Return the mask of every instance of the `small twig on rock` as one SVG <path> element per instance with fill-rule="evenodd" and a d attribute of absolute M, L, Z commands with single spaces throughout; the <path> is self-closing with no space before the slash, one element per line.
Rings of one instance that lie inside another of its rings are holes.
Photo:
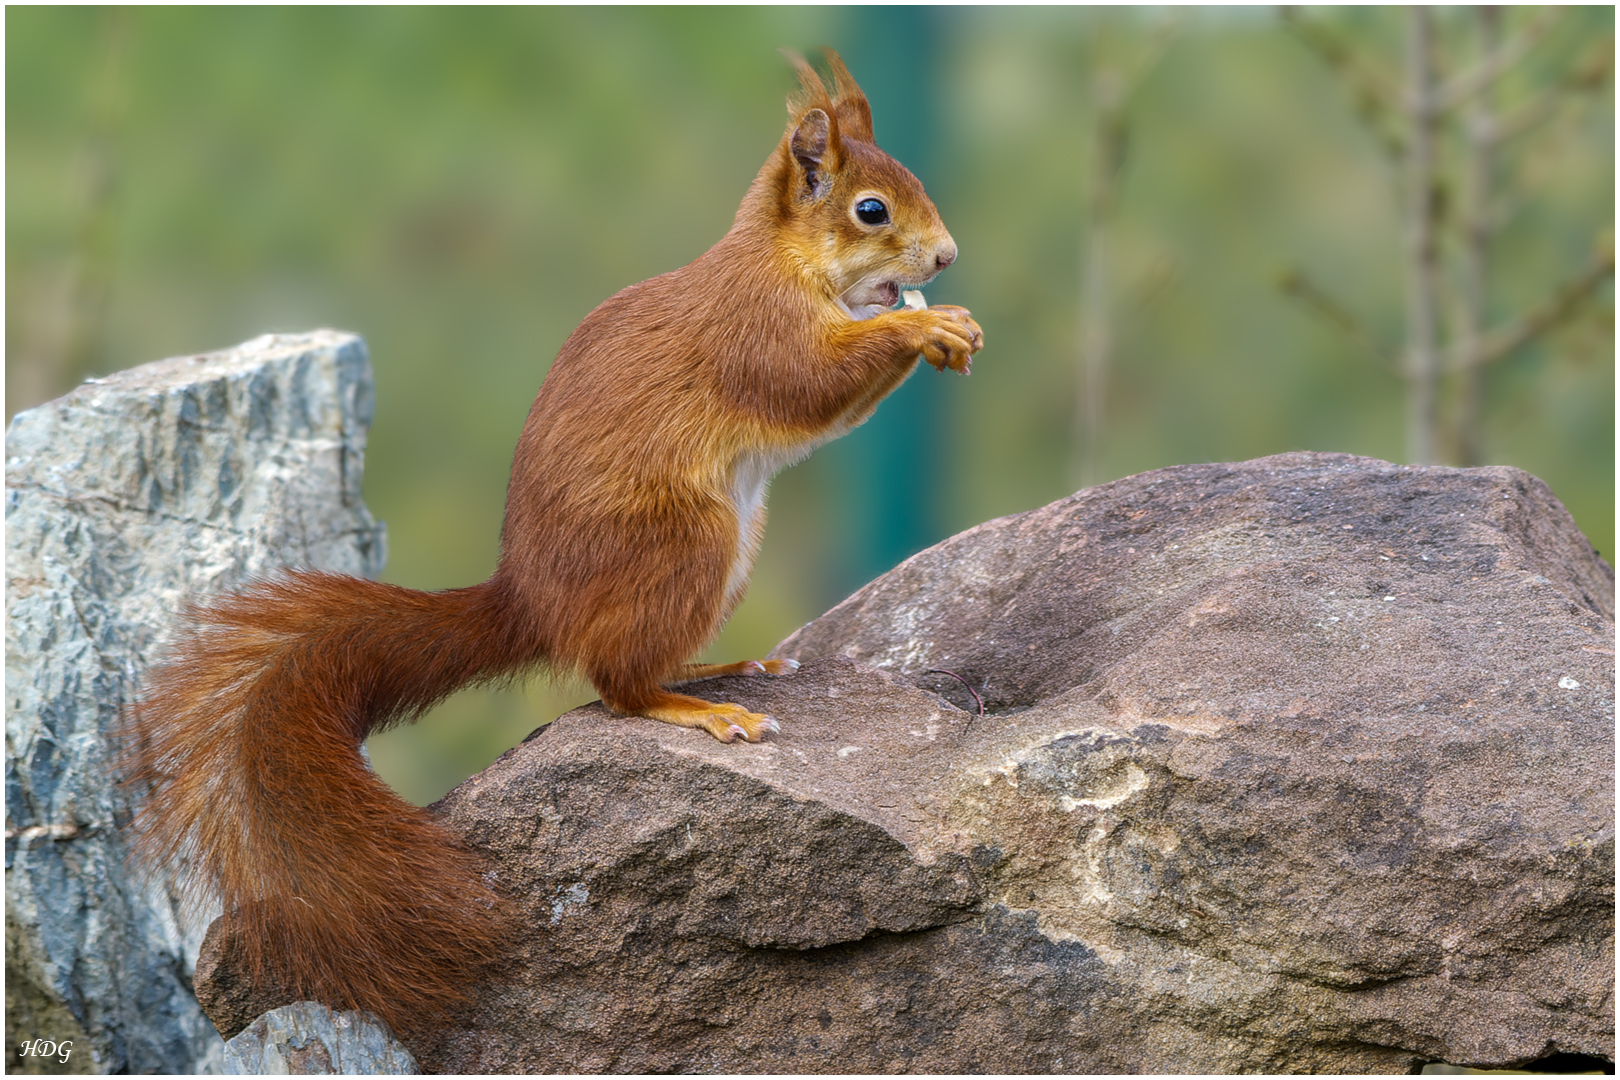
<path fill-rule="evenodd" d="M 951 676 L 962 683 L 973 697 L 978 706 L 978 717 L 982 719 L 986 713 L 983 701 L 980 695 L 964 677 L 952 671 L 941 669 L 929 669 L 925 674 L 939 674 Z"/>

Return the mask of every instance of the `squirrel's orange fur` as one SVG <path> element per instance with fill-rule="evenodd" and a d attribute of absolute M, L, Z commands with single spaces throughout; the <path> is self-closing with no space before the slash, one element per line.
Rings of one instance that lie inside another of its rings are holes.
<path fill-rule="evenodd" d="M 924 284 L 956 258 L 956 248 L 917 179 L 874 145 L 868 103 L 836 54 L 828 51 L 837 96 L 796 56 L 802 84 L 786 133 L 748 190 L 729 233 L 692 264 L 625 289 L 592 311 L 566 342 L 540 388 L 515 452 L 497 572 L 483 584 L 432 594 L 339 575 L 294 571 L 194 607 L 168 660 L 150 674 L 136 713 L 140 776 L 152 789 L 138 822 L 139 851 L 150 864 L 178 867 L 196 890 L 216 892 L 236 919 L 249 971 L 339 1007 L 364 1007 L 405 1028 L 442 1015 L 502 947 L 504 909 L 476 857 L 424 812 L 403 802 L 370 772 L 358 751 L 368 734 L 421 713 L 460 687 L 537 668 L 584 673 L 613 710 L 754 741 L 776 728 L 772 718 L 671 691 L 669 684 L 719 674 L 785 674 L 792 662 L 690 665 L 741 599 L 764 526 L 764 488 L 773 473 L 862 422 L 922 359 L 964 373 L 983 339 L 965 309 L 891 310 L 902 288 Z"/>

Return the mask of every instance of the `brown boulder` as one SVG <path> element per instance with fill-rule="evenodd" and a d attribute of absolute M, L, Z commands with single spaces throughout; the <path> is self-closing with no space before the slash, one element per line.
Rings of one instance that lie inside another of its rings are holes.
<path fill-rule="evenodd" d="M 1517 470 L 1406 468 L 1340 455 L 1294 454 L 1235 465 L 1188 466 L 1139 475 L 970 530 L 918 555 L 787 639 L 776 652 L 805 662 L 794 678 L 715 680 L 701 692 L 778 716 L 783 731 L 760 745 L 735 744 L 588 706 L 557 720 L 449 795 L 438 809 L 492 858 L 528 929 L 504 981 L 487 987 L 461 1029 L 411 1043 L 424 1068 L 460 1071 L 1162 1071 L 1404 1071 L 1434 1060 L 1500 1068 L 1563 1052 L 1613 1058 L 1613 577 L 1542 483 Z"/>

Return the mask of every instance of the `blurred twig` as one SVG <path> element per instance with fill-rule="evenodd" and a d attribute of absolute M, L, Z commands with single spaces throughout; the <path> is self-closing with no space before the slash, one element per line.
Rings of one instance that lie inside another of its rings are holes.
<path fill-rule="evenodd" d="M 1537 337 L 1555 328 L 1570 317 L 1575 311 L 1614 271 L 1613 234 L 1609 232 L 1599 239 L 1594 252 L 1582 270 L 1558 286 L 1548 298 L 1535 308 L 1484 335 L 1482 344 L 1474 354 L 1454 354 L 1451 365 L 1458 369 L 1468 366 L 1485 366 L 1500 360 Z"/>
<path fill-rule="evenodd" d="M 1282 20 L 1349 88 L 1356 102 L 1357 110 L 1374 134 L 1380 138 L 1385 152 L 1394 159 L 1404 154 L 1404 139 L 1390 126 L 1402 110 L 1403 96 L 1398 82 L 1388 73 L 1373 65 L 1330 30 L 1317 22 L 1306 19 L 1295 6 L 1283 6 L 1278 10 Z"/>
<path fill-rule="evenodd" d="M 1482 356 L 1487 309 L 1490 250 L 1495 227 L 1493 212 L 1494 159 L 1498 136 L 1494 104 L 1495 78 L 1475 80 L 1464 121 L 1463 203 L 1461 213 L 1462 238 L 1458 298 L 1459 323 L 1452 358 L 1462 357 L 1456 421 L 1456 448 L 1459 465 L 1472 466 L 1481 462 L 1480 423 L 1484 407 Z M 1480 59 L 1473 70 L 1480 73 L 1492 67 L 1492 59 L 1509 55 L 1509 50 L 1500 49 L 1501 9 L 1481 6 L 1475 13 Z M 1506 68 L 1501 62 L 1493 66 L 1498 77 Z"/>
<path fill-rule="evenodd" d="M 1279 13 L 1284 23 L 1331 68 L 1343 79 L 1357 96 L 1391 112 L 1399 110 L 1402 96 L 1399 86 L 1394 78 L 1370 63 L 1326 27 L 1304 18 L 1296 6 L 1281 6 Z"/>
<path fill-rule="evenodd" d="M 1475 64 L 1454 76 L 1437 90 L 1436 105 L 1440 111 L 1450 111 L 1490 87 L 1525 56 L 1564 17 L 1564 11 L 1555 7 L 1545 7 L 1538 10 L 1532 21 L 1505 44 L 1501 44 L 1499 32 L 1501 8 L 1488 9 L 1481 7 L 1477 16 L 1497 28 L 1491 32 L 1488 49 L 1480 55 Z"/>
<path fill-rule="evenodd" d="M 1092 67 L 1091 151 L 1082 257 L 1080 353 L 1080 393 L 1076 414 L 1076 479 L 1080 487 L 1092 486 L 1099 478 L 1108 373 L 1114 346 L 1115 284 L 1113 280 L 1113 233 L 1119 183 L 1129 135 L 1127 109 L 1131 99 L 1162 58 L 1180 23 L 1173 19 L 1157 27 L 1136 59 L 1117 65 L 1104 57 L 1108 35 L 1099 32 Z"/>
<path fill-rule="evenodd" d="M 1437 172 L 1435 158 L 1439 111 L 1434 65 L 1433 12 L 1423 5 L 1408 8 L 1407 70 L 1404 103 L 1409 135 L 1406 163 L 1407 337 L 1404 374 L 1407 380 L 1407 458 L 1414 464 L 1430 464 L 1435 461 L 1439 369 L 1437 343 L 1439 268 Z"/>
<path fill-rule="evenodd" d="M 1317 285 L 1299 267 L 1290 267 L 1279 275 L 1277 285 L 1280 291 L 1298 300 L 1343 333 L 1348 339 L 1386 370 L 1399 373 L 1400 365 L 1392 350 L 1386 345 L 1346 306 Z"/>
<path fill-rule="evenodd" d="M 1503 117 L 1497 124 L 1498 144 L 1504 144 L 1540 127 L 1555 110 L 1575 96 L 1603 88 L 1612 73 L 1614 54 L 1614 38 L 1610 36 L 1594 44 L 1580 61 L 1572 65 L 1557 82 L 1541 91 L 1529 101 Z"/>

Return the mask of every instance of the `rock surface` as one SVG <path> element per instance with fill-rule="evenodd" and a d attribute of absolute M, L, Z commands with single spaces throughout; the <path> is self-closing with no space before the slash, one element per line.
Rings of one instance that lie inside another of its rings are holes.
<path fill-rule="evenodd" d="M 257 339 L 227 352 L 161 361 L 96 381 L 14 418 L 7 430 L 6 830 L 7 1038 L 11 1054 L 24 1039 L 74 1040 L 73 1069 L 185 1073 L 221 1068 L 223 1045 L 192 997 L 189 980 L 207 918 L 185 918 L 168 887 L 132 878 L 120 827 L 129 820 L 129 796 L 115 785 L 108 739 L 181 600 L 279 566 L 300 564 L 372 576 L 382 569 L 384 536 L 360 501 L 360 467 L 372 406 L 371 374 L 364 344 L 353 335 L 323 332 Z M 36 1061 L 11 1057 L 8 1071 L 27 1071 Z"/>
<path fill-rule="evenodd" d="M 225 1073 L 236 1075 L 409 1075 L 418 1073 L 417 1063 L 382 1021 L 363 1011 L 336 1012 L 317 1002 L 305 1001 L 277 1008 L 257 1018 L 249 1027 L 226 1042 L 224 1056 Z"/>
<path fill-rule="evenodd" d="M 778 716 L 782 733 L 753 746 L 584 707 L 538 732 L 438 804 L 449 821 L 490 853 L 528 928 L 505 980 L 487 985 L 461 1027 L 411 1047 L 429 1071 L 1403 1072 L 1433 1061 L 1503 1068 L 1561 1053 L 1614 1057 L 1613 576 L 1543 484 L 1518 470 L 1409 468 L 1339 455 L 1299 454 L 1142 474 L 976 528 L 918 555 L 789 638 L 777 651 L 805 662 L 793 678 L 714 680 L 700 692 Z M 982 717 L 957 677 L 971 684 L 989 708 Z"/>

